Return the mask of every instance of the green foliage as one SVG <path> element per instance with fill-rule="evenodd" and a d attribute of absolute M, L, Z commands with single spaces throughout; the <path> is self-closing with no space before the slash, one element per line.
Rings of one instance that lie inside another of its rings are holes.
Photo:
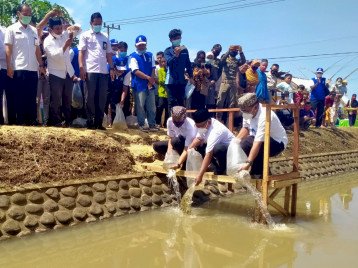
<path fill-rule="evenodd" d="M 32 9 L 32 15 L 33 13 L 32 21 L 36 24 L 40 22 L 49 11 L 55 8 L 61 10 L 63 14 L 63 16 L 70 24 L 74 24 L 74 20 L 69 14 L 67 10 L 64 7 L 57 4 L 52 4 L 46 0 L 29 0 L 25 1 L 19 0 L 0 0 L 0 24 L 4 26 L 8 26 L 12 24 L 17 18 L 16 13 L 16 8 L 22 3 L 26 3 L 30 5 Z"/>

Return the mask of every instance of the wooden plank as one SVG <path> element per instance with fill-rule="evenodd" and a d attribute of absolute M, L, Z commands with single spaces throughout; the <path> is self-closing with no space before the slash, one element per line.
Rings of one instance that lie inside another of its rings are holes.
<path fill-rule="evenodd" d="M 299 111 L 298 109 L 294 109 L 293 111 L 294 119 L 294 129 L 293 152 L 293 170 L 294 172 L 298 172 L 299 168 L 299 127 Z"/>
<path fill-rule="evenodd" d="M 269 181 L 271 181 L 276 180 L 274 181 L 282 180 L 286 180 L 295 179 L 300 177 L 300 173 L 296 171 L 297 172 L 293 172 L 277 175 L 273 175 L 269 176 Z"/>
<path fill-rule="evenodd" d="M 232 133 L 234 129 L 234 112 L 232 111 L 229 112 L 228 123 L 229 129 Z"/>
<path fill-rule="evenodd" d="M 283 188 L 276 188 L 270 195 L 269 197 L 273 200 L 280 192 L 282 189 Z"/>
<path fill-rule="evenodd" d="M 292 192 L 291 209 L 291 217 L 295 217 L 296 215 L 297 199 L 297 183 L 292 185 Z"/>
<path fill-rule="evenodd" d="M 215 175 L 211 172 L 206 172 L 203 177 L 204 180 L 216 181 L 220 182 L 231 183 L 237 183 L 238 181 L 233 177 L 232 177 L 225 175 Z M 168 173 L 163 167 L 156 165 L 146 164 L 141 165 L 146 168 L 148 170 L 154 172 L 163 174 L 167 174 Z M 199 172 L 180 170 L 179 169 L 176 173 L 177 176 L 191 178 L 196 178 Z"/>
<path fill-rule="evenodd" d="M 269 198 L 268 200 L 268 204 L 272 206 L 274 208 L 279 212 L 285 216 L 287 216 L 285 217 L 289 216 L 289 213 L 277 203 L 273 200 Z"/>
<path fill-rule="evenodd" d="M 268 203 L 268 190 L 269 170 L 269 162 L 270 142 L 270 138 L 271 118 L 271 106 L 267 104 L 266 108 L 265 127 L 264 148 L 264 154 L 263 171 L 262 192 L 262 196 L 263 202 L 266 206 Z"/>
<path fill-rule="evenodd" d="M 271 110 L 275 110 L 288 109 L 298 109 L 298 105 L 296 104 L 289 104 L 279 105 L 273 104 L 275 105 L 269 104 L 262 104 L 262 106 L 268 108 L 266 107 L 270 107 Z"/>
<path fill-rule="evenodd" d="M 290 185 L 296 184 L 302 181 L 302 178 L 299 178 L 295 179 L 287 180 L 271 181 L 270 186 L 271 187 L 276 189 L 277 188 L 283 188 Z"/>
<path fill-rule="evenodd" d="M 287 186 L 286 188 L 285 186 L 285 194 L 284 205 L 284 209 L 287 211 L 289 211 L 290 200 L 290 196 L 291 186 Z"/>

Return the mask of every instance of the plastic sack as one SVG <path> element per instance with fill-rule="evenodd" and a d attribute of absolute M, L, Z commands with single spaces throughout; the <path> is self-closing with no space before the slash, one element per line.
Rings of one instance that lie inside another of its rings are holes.
<path fill-rule="evenodd" d="M 108 124 L 108 117 L 105 113 L 103 117 L 102 126 L 105 128 L 107 128 Z"/>
<path fill-rule="evenodd" d="M 115 129 L 126 129 L 128 128 L 124 114 L 122 109 L 118 103 L 116 106 L 116 115 L 113 121 L 112 128 Z"/>
<path fill-rule="evenodd" d="M 230 143 L 227 152 L 227 166 L 226 171 L 227 175 L 231 176 L 238 175 L 239 170 L 243 164 L 247 161 L 247 156 L 241 147 L 240 143 L 240 139 L 234 138 Z"/>
<path fill-rule="evenodd" d="M 166 155 L 165 153 L 165 158 L 163 164 L 163 168 L 166 170 L 168 170 L 175 165 L 176 165 L 180 157 L 178 153 L 174 150 L 170 151 L 167 151 Z"/>
<path fill-rule="evenodd" d="M 72 97 L 72 107 L 76 109 L 82 109 L 83 107 L 83 97 L 81 89 L 80 84 L 78 81 L 76 84 L 75 82 L 73 86 Z"/>
<path fill-rule="evenodd" d="M 186 171 L 191 171 L 198 172 L 200 169 L 203 161 L 203 157 L 202 156 L 199 152 L 194 149 L 189 149 L 188 152 L 186 164 Z M 189 189 L 194 183 L 194 179 L 192 178 L 187 178 L 187 185 Z"/>
<path fill-rule="evenodd" d="M 185 88 L 185 98 L 188 99 L 190 98 L 194 91 L 195 87 L 194 85 L 189 82 L 188 82 Z"/>
<path fill-rule="evenodd" d="M 132 115 L 131 115 L 126 118 L 126 122 L 128 127 L 137 127 L 138 125 L 137 117 Z"/>

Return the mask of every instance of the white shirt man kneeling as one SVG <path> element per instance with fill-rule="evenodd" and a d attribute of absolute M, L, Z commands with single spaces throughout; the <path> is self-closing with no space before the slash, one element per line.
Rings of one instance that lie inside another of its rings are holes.
<path fill-rule="evenodd" d="M 181 156 L 175 166 L 171 167 L 174 169 L 183 168 L 187 157 L 187 149 L 194 139 L 197 133 L 197 130 L 194 122 L 191 118 L 187 118 L 186 113 L 186 108 L 181 106 L 174 106 L 172 109 L 172 116 L 167 121 L 167 134 L 169 137 L 169 141 L 158 141 L 153 144 L 153 148 L 157 153 L 161 155 L 165 155 L 167 151 L 169 152 L 174 150 Z"/>
<path fill-rule="evenodd" d="M 262 178 L 263 171 L 264 153 L 265 124 L 266 114 L 266 108 L 259 103 L 255 94 L 253 93 L 248 93 L 239 98 L 238 104 L 243 114 L 243 125 L 237 137 L 237 138 L 241 139 L 241 146 L 248 157 L 246 165 L 241 168 L 248 171 L 251 168 L 250 174 L 255 178 Z M 271 110 L 271 121 L 270 144 L 270 157 L 277 156 L 286 148 L 288 141 L 286 132 L 276 114 Z"/>
<path fill-rule="evenodd" d="M 193 119 L 198 130 L 196 137 L 192 143 L 189 147 L 189 149 L 195 148 L 204 158 L 198 175 L 195 181 L 196 185 L 200 184 L 203 178 L 204 173 L 208 170 L 210 164 L 214 170 L 214 174 L 219 175 L 225 174 L 226 170 L 226 156 L 228 147 L 231 141 L 234 137 L 233 133 L 220 122 L 214 118 L 210 118 L 210 114 L 206 108 L 201 110 L 197 110 L 193 115 Z"/>

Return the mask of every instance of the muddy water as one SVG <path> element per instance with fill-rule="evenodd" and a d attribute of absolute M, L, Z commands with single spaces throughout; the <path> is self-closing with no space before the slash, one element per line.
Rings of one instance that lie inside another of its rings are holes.
<path fill-rule="evenodd" d="M 212 202 L 202 207 L 192 209 L 192 216 L 182 216 L 180 211 L 173 208 L 137 214 L 91 224 L 86 224 L 66 229 L 39 234 L 20 239 L 0 242 L 0 267 L 172 267 L 357 267 L 356 260 L 358 249 L 358 175 L 331 178 L 299 185 L 298 215 L 296 219 L 284 222 L 280 216 L 274 214 L 273 218 L 278 224 L 277 230 L 268 230 L 251 222 L 253 200 L 247 196 L 239 195 Z"/>

